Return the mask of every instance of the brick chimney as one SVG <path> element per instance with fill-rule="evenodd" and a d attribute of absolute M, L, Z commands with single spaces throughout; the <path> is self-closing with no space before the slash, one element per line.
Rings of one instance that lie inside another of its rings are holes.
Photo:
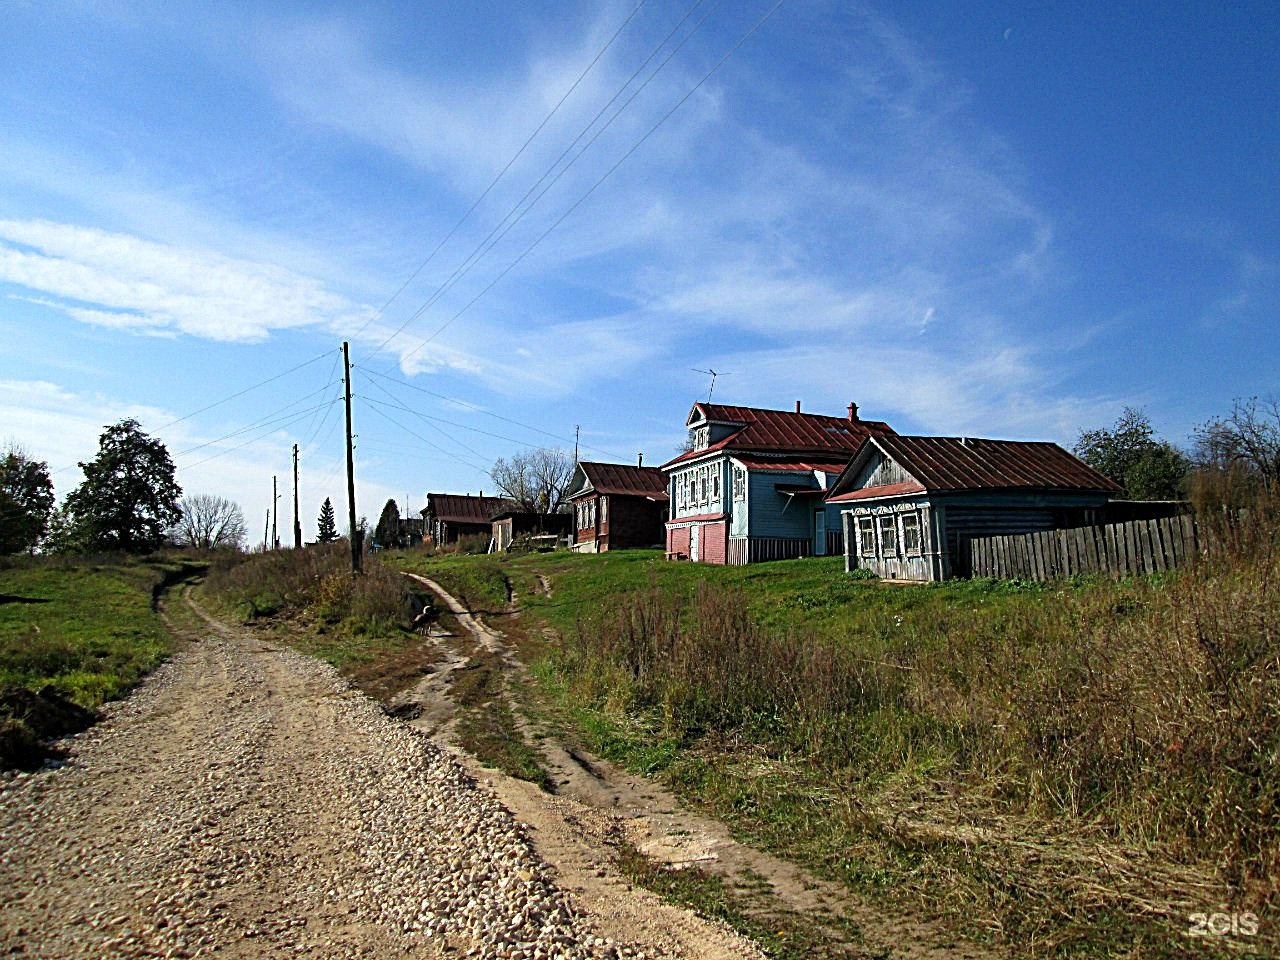
<path fill-rule="evenodd" d="M 851 402 L 848 406 L 848 420 L 851 422 L 855 422 L 859 421 L 858 406 L 856 403 Z"/>
<path fill-rule="evenodd" d="M 795 413 L 799 414 L 801 411 L 801 401 L 796 399 L 795 404 Z"/>

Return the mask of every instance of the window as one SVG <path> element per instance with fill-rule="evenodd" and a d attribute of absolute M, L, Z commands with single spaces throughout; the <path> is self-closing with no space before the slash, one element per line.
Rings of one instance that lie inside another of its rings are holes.
<path fill-rule="evenodd" d="M 709 444 L 709 427 L 705 426 L 699 428 L 694 431 L 694 449 L 705 449 Z"/>
<path fill-rule="evenodd" d="M 602 525 L 608 523 L 608 513 L 609 501 L 607 497 L 602 496 L 599 501 L 600 505 L 600 520 Z"/>
<path fill-rule="evenodd" d="M 720 497 L 720 468 L 717 466 L 712 469 L 712 482 L 711 501 L 718 501 Z"/>
<path fill-rule="evenodd" d="M 921 556 L 921 529 L 919 513 L 913 511 L 902 515 L 902 540 L 904 553 L 908 556 Z"/>
<path fill-rule="evenodd" d="M 859 551 L 860 555 L 866 557 L 874 557 L 876 553 L 875 532 L 873 520 L 869 517 L 857 517 Z"/>
<path fill-rule="evenodd" d="M 886 557 L 894 556 L 898 554 L 897 541 L 896 516 L 891 514 L 878 517 L 880 538 L 881 556 Z"/>
<path fill-rule="evenodd" d="M 745 470 L 739 467 L 735 467 L 733 471 L 732 488 L 732 499 L 737 502 L 745 501 L 746 496 L 747 474 Z"/>

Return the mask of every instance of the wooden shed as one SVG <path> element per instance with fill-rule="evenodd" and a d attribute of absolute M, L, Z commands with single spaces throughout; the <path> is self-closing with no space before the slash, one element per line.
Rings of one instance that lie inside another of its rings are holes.
<path fill-rule="evenodd" d="M 845 535 L 845 570 L 865 568 L 886 579 L 933 580 L 969 575 L 968 542 L 972 538 L 1076 527 L 1097 523 L 1109 499 L 1121 489 L 1055 443 L 1009 441 L 973 438 L 872 435 L 864 441 L 832 487 L 826 501 L 840 509 Z"/>
<path fill-rule="evenodd" d="M 528 536 L 551 535 L 561 541 L 571 533 L 572 516 L 566 513 L 550 514 L 521 511 L 513 508 L 501 511 L 491 518 L 492 541 L 491 552 L 502 552 L 508 550 L 517 538 Z"/>

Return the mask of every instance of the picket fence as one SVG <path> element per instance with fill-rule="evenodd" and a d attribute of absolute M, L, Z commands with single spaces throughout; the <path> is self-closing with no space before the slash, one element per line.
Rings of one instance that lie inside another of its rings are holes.
<path fill-rule="evenodd" d="M 1177 516 L 1160 519 L 1141 520 L 1105 525 L 971 539 L 968 545 L 971 576 L 1046 581 L 1084 574 L 1105 574 L 1118 577 L 1155 573 L 1176 568 L 1198 555 L 1200 548 L 1197 526 L 1192 516 Z"/>

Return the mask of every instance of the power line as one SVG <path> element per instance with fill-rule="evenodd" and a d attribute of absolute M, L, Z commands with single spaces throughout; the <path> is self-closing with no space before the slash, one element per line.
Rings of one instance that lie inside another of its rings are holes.
<path fill-rule="evenodd" d="M 429 390 L 409 382 L 369 368 L 360 368 L 366 373 L 442 400 L 460 405 L 481 414 L 543 435 L 567 444 L 568 438 L 517 420 L 491 412 L 475 404 Z M 583 448 L 620 459 L 625 459 L 610 451 L 583 444 Z"/>
<path fill-rule="evenodd" d="M 242 389 L 207 406 L 162 425 L 154 429 L 159 431 L 189 419 L 248 393 L 260 387 L 280 379 L 315 362 L 329 355 L 331 351 L 327 350 L 322 353 L 285 371 Z"/>
<path fill-rule="evenodd" d="M 194 463 L 183 465 L 181 469 L 190 470 L 209 462 L 222 456 L 244 448 L 260 441 L 280 429 L 290 426 L 295 422 L 299 422 L 312 412 L 311 408 L 281 419 L 288 422 L 280 423 L 272 422 L 269 429 L 260 434 L 232 447 L 222 450 Z M 338 401 L 329 401 L 326 405 L 334 405 Z"/>
<path fill-rule="evenodd" d="M 470 454 L 483 459 L 484 455 L 451 436 L 442 429 L 434 424 L 430 424 L 434 429 L 452 443 Z M 378 383 L 370 381 L 370 385 L 378 389 L 398 406 L 408 412 L 413 412 L 411 408 L 401 400 L 393 395 Z"/>
<path fill-rule="evenodd" d="M 386 310 L 421 273 L 474 212 L 556 114 L 643 7 L 646 0 L 640 0 L 633 10 L 607 41 L 547 115 L 543 119 L 463 215 L 437 244 L 427 257 L 386 302 L 351 337 L 357 336 L 383 315 Z M 380 345 L 361 359 L 377 353 L 401 331 L 397 330 Z"/>
<path fill-rule="evenodd" d="M 239 435 L 246 432 L 266 425 L 269 419 L 303 402 L 319 393 L 326 391 L 332 384 L 326 384 L 318 390 L 312 391 L 242 427 L 223 436 L 202 443 L 173 454 L 174 457 L 180 457 Z M 297 415 L 311 414 L 327 405 L 323 402 L 298 413 Z M 291 414 L 277 419 L 289 419 L 295 415 Z"/>
<path fill-rule="evenodd" d="M 715 65 L 641 137 L 582 195 L 553 223 L 487 285 L 460 309 L 441 325 L 415 349 L 401 358 L 402 365 L 417 354 L 472 306 L 500 281 L 601 186 L 639 147 L 727 62 L 730 57 L 765 23 L 782 4 L 785 0 L 778 0 L 767 13 L 755 23 Z"/>
<path fill-rule="evenodd" d="M 367 357 L 378 352 L 435 304 L 479 263 L 524 217 L 613 123 L 710 17 L 710 12 L 687 34 L 667 57 L 593 136 L 587 143 L 546 185 L 521 212 L 521 207 L 624 92 L 705 0 L 696 0 L 667 35 L 658 43 L 645 59 L 522 196 L 431 295 Z"/>
<path fill-rule="evenodd" d="M 406 426 L 376 407 L 371 407 L 370 410 L 387 420 L 399 429 L 420 440 L 424 443 L 457 461 L 470 466 L 480 472 L 488 475 L 488 468 L 479 465 L 458 457 L 445 451 L 432 441 Z M 380 406 L 389 406 L 371 398 L 364 397 L 363 399 L 376 403 Z M 406 411 L 411 413 L 414 411 Z"/>

